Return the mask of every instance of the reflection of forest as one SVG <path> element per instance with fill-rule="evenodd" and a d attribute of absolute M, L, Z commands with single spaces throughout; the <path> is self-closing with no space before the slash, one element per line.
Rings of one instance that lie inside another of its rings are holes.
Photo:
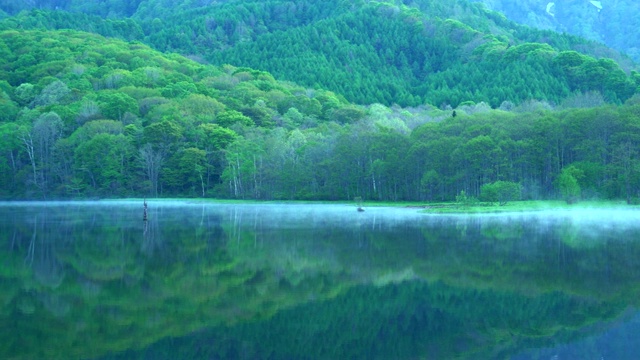
<path fill-rule="evenodd" d="M 163 340 L 143 352 L 130 351 L 107 358 L 112 359 L 141 358 L 141 354 L 154 359 L 409 359 L 415 358 L 438 359 L 506 359 L 526 348 L 576 340 L 587 333 L 577 330 L 586 324 L 606 318 L 620 310 L 615 305 L 599 304 L 558 293 L 542 294 L 538 296 L 451 287 L 440 282 L 429 284 L 418 281 L 407 281 L 382 287 L 362 286 L 352 287 L 337 297 L 321 302 L 314 302 L 283 310 L 268 320 L 242 323 L 230 327 L 219 326 L 180 338 Z"/>
<path fill-rule="evenodd" d="M 274 353 L 283 359 L 316 352 L 320 358 L 368 357 L 374 353 L 402 359 L 408 354 L 476 355 L 502 355 L 526 345 L 541 343 L 549 336 L 574 337 L 583 326 L 617 317 L 626 307 L 637 307 L 640 245 L 627 239 L 639 238 L 639 228 L 610 229 L 596 238 L 575 224 L 551 221 L 469 217 L 390 216 L 383 211 L 319 213 L 251 206 L 166 206 L 150 203 L 149 220 L 143 223 L 139 203 L 108 206 L 0 207 L 0 260 L 2 264 L 0 297 L 3 343 L 0 356 L 12 358 L 85 358 L 143 348 L 162 339 L 180 337 L 199 330 L 202 337 L 171 341 L 187 358 L 191 342 L 205 342 L 207 336 L 220 340 L 202 351 L 214 357 L 223 357 L 241 349 L 260 358 Z M 262 341 L 269 329 L 279 329 L 268 342 Z M 588 247 L 579 240 L 589 237 Z"/>

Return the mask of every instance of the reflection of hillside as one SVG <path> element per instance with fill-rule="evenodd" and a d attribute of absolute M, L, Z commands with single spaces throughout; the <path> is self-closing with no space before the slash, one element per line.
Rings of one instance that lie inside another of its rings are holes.
<path fill-rule="evenodd" d="M 580 329 L 590 324 L 615 318 L 629 305 L 637 305 L 638 261 L 639 244 L 624 239 L 637 239 L 638 229 L 631 228 L 618 229 L 596 234 L 584 223 L 571 224 L 555 219 L 537 219 L 527 222 L 452 217 L 416 226 L 399 223 L 389 226 L 373 226 L 369 223 L 357 223 L 338 232 L 335 227 L 312 228 L 276 238 L 269 236 L 269 225 L 261 226 L 259 221 L 244 231 L 235 230 L 234 258 L 252 259 L 257 263 L 286 268 L 288 274 L 320 268 L 347 273 L 354 283 L 375 284 L 412 280 L 442 281 L 454 287 L 448 289 L 454 294 L 452 302 L 437 308 L 449 314 L 465 313 L 469 316 L 479 316 L 484 326 L 473 335 L 487 338 L 469 350 L 497 356 L 492 349 L 503 347 L 501 356 L 525 347 L 543 343 L 547 337 L 564 340 L 583 335 Z M 269 321 L 263 325 L 241 325 L 240 338 L 252 337 L 245 332 L 257 331 L 257 336 L 277 325 Z M 317 325 L 317 319 L 294 319 L 296 323 L 312 323 L 314 328 L 330 328 L 331 324 Z M 282 335 L 287 343 L 308 343 L 308 340 Z M 317 314 L 315 305 L 305 305 L 306 312 Z M 449 341 L 455 344 L 456 339 L 439 339 L 436 334 L 437 343 Z M 320 344 L 315 344 L 299 353 L 320 348 Z M 328 335 L 315 333 L 312 337 L 326 339 Z M 479 298 L 491 299 L 478 305 Z M 349 352 L 340 354 L 341 358 L 350 356 Z M 369 348 L 355 347 L 363 352 Z M 299 329 L 304 335 L 310 330 Z M 460 289 L 475 289 L 476 293 Z M 395 344 L 395 338 L 385 344 Z M 341 293 L 340 298 L 352 296 Z M 354 317 L 362 317 L 356 310 Z M 332 321 L 345 321 L 334 317 Z M 366 358 L 372 354 L 359 354 Z M 379 308 L 387 306 L 382 301 Z M 353 344 L 341 349 L 351 349 Z"/>
<path fill-rule="evenodd" d="M 257 267 L 268 267 L 291 273 L 302 271 L 312 272 L 319 269 L 348 275 L 354 282 L 382 284 L 395 281 L 418 278 L 429 281 L 443 281 L 451 285 L 503 291 L 513 291 L 533 295 L 558 291 L 602 301 L 620 301 L 637 306 L 640 292 L 640 243 L 632 239 L 640 239 L 640 228 L 631 221 L 623 223 L 605 219 L 602 231 L 592 222 L 561 217 L 532 216 L 525 219 L 521 216 L 465 217 L 450 216 L 426 218 L 410 217 L 403 222 L 392 217 L 390 222 L 382 216 L 377 220 L 371 218 L 349 223 L 342 222 L 324 223 L 320 226 L 302 224 L 299 229 L 292 228 L 273 231 L 273 222 L 268 218 L 254 217 L 245 215 L 245 226 L 228 229 L 233 239 L 227 248 L 234 258 Z M 307 219 L 312 223 L 317 223 L 317 219 Z"/>
<path fill-rule="evenodd" d="M 422 229 L 428 250 L 424 258 L 417 260 L 414 269 L 423 278 L 442 281 L 459 286 L 485 287 L 498 290 L 515 291 L 530 294 L 546 293 L 556 291 L 606 301 L 622 302 L 637 306 L 640 292 L 640 243 L 632 239 L 640 239 L 640 228 L 607 228 L 603 231 L 594 229 L 587 224 L 569 224 L 562 222 L 552 223 L 548 220 L 534 218 L 526 221 L 487 221 L 476 217 L 447 227 L 430 226 Z M 442 239 L 455 239 L 455 241 L 442 241 Z"/>
<path fill-rule="evenodd" d="M 287 327 L 286 321 L 293 321 L 288 331 L 328 338 L 339 335 L 346 325 L 352 335 L 334 341 L 343 349 L 360 352 L 402 341 L 405 351 L 441 351 L 443 355 L 487 353 L 499 344 L 509 350 L 535 338 L 561 334 L 619 314 L 627 305 L 637 305 L 640 245 L 632 241 L 614 241 L 615 236 L 638 236 L 638 230 L 612 231 L 589 246 L 576 246 L 582 232 L 570 227 L 551 227 L 549 222 L 487 221 L 480 218 L 429 217 L 410 212 L 371 210 L 361 215 L 352 208 L 324 207 L 312 212 L 311 207 L 211 206 L 199 205 L 167 206 L 151 203 L 148 224 L 141 222 L 141 207 L 134 205 L 95 208 L 51 207 L 38 211 L 19 209 L 0 214 L 9 223 L 0 223 L 0 242 L 0 261 L 11 266 L 1 268 L 0 316 L 5 344 L 0 353 L 22 358 L 93 357 L 129 349 L 139 349 L 166 337 L 177 337 L 214 327 L 213 336 L 222 336 L 224 344 L 211 350 L 235 350 L 234 337 L 258 339 L 269 328 Z M 300 350 L 328 346 L 304 337 Z M 422 335 L 402 340 L 413 326 Z M 365 329 L 368 321 L 380 334 Z M 356 335 L 371 343 L 357 344 Z"/>
<path fill-rule="evenodd" d="M 527 347 L 548 345 L 550 335 L 557 341 L 567 342 L 584 336 L 578 329 L 592 321 L 610 317 L 619 310 L 614 306 L 587 301 L 557 293 L 531 297 L 519 294 L 451 287 L 440 282 L 429 284 L 418 280 L 380 287 L 356 286 L 327 301 L 309 303 L 281 311 L 268 320 L 238 323 L 234 326 L 220 326 L 181 338 L 161 341 L 143 353 L 157 359 L 237 359 L 407 359 L 416 358 L 439 359 L 498 359 L 507 358 Z M 117 359 L 137 358 L 141 355 L 132 351 L 113 357 Z"/>
<path fill-rule="evenodd" d="M 178 336 L 209 326 L 270 317 L 279 309 L 315 298 L 323 298 L 340 287 L 337 276 L 321 271 L 293 276 L 281 269 L 257 266 L 249 259 L 233 259 L 227 250 L 229 237 L 222 229 L 223 222 L 220 213 L 169 208 L 152 209 L 147 224 L 140 220 L 139 208 L 135 207 L 129 209 L 89 208 L 75 214 L 63 208 L 52 207 L 24 217 L 28 221 L 23 226 L 21 210 L 1 214 L 14 225 L 1 224 L 10 231 L 0 231 L 2 243 L 12 245 L 0 251 L 0 258 L 16 268 L 2 270 L 2 331 L 4 346 L 0 348 L 1 357 L 18 358 L 73 358 L 92 357 L 109 352 L 142 347 L 168 336 Z"/>

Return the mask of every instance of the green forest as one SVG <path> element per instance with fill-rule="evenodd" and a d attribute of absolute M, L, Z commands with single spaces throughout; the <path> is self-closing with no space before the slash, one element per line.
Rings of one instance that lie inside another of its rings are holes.
<path fill-rule="evenodd" d="M 613 50 L 580 38 L 522 27 L 483 7 L 458 0 L 445 4 L 425 0 L 406 5 L 399 2 L 329 1 L 321 6 L 310 1 L 222 2 L 209 6 L 194 1 L 175 4 L 171 11 L 163 1 L 50 2 L 37 9 L 4 6 L 0 30 L 0 197 L 6 199 L 107 198 L 120 197 L 203 197 L 272 200 L 329 200 L 446 201 L 465 199 L 501 200 L 490 192 L 507 183 L 519 191 L 509 197 L 525 199 L 622 199 L 635 203 L 640 195 L 640 131 L 640 78 L 636 64 Z"/>
<path fill-rule="evenodd" d="M 69 11 L 48 10 L 46 5 L 0 20 L 0 29 L 75 29 L 147 44 L 159 51 L 180 53 L 194 60 L 219 65 L 228 64 L 267 71 L 280 80 L 292 81 L 304 87 L 329 90 L 342 95 L 350 102 L 362 105 L 377 103 L 386 105 L 415 106 L 426 104 L 455 107 L 464 101 L 485 102 L 496 108 L 505 100 L 517 103 L 531 99 L 543 100 L 558 104 L 572 92 L 593 90 L 601 92 L 608 102 L 624 102 L 636 89 L 634 82 L 622 84 L 620 69 L 628 73 L 637 66 L 626 57 L 598 43 L 567 35 L 520 26 L 480 5 L 461 0 L 438 1 L 422 0 L 408 6 L 399 1 L 384 2 L 331 0 L 319 4 L 313 1 L 227 1 L 208 6 L 199 2 L 164 3 L 158 0 L 135 2 L 112 1 L 110 6 L 100 2 L 64 3 L 54 2 L 48 8 L 65 8 Z M 552 59 L 562 51 L 577 51 L 598 60 L 613 59 L 620 65 L 581 63 L 582 67 L 569 69 L 563 64 L 554 64 Z"/>
<path fill-rule="evenodd" d="M 117 20 L 130 19 L 144 24 L 145 34 L 149 36 L 149 23 L 167 20 L 179 20 L 179 27 L 193 29 L 200 39 L 194 42 L 204 45 L 202 41 L 226 41 L 235 36 L 241 37 L 254 36 L 276 29 L 281 30 L 286 27 L 303 25 L 372 1 L 324 1 L 322 8 L 310 1 L 276 1 L 272 0 L 260 2 L 238 0 L 208 1 L 124 0 L 64 0 L 8 1 L 0 1 L 0 18 L 19 15 L 21 11 L 40 10 L 59 10 L 73 13 L 74 17 L 64 20 L 76 26 L 88 26 L 93 31 L 100 32 L 110 27 L 87 25 L 85 14 L 101 19 Z M 503 13 L 508 19 L 533 28 L 571 34 L 599 42 L 627 54 L 637 61 L 640 57 L 640 39 L 636 36 L 639 26 L 637 15 L 640 5 L 632 0 L 601 1 L 575 0 L 559 2 L 544 0 L 470 0 L 471 3 L 481 3 L 485 8 Z M 408 1 L 392 1 L 386 3 L 407 5 L 419 8 L 430 16 L 461 19 L 467 24 L 471 14 L 461 11 L 461 7 L 466 8 L 465 3 L 457 0 L 433 1 L 426 0 Z M 155 28 L 165 33 L 159 37 L 173 37 L 174 29 L 167 29 L 166 22 L 162 28 Z M 472 27 L 486 20 L 477 18 Z M 123 36 L 140 36 L 141 32 L 128 34 Z M 197 23 L 202 23 L 205 18 L 204 26 L 191 27 Z M 216 34 L 209 32 L 205 28 L 215 28 Z M 48 20 L 39 26 L 51 26 Z M 237 34 L 233 31 L 239 24 L 240 28 Z M 55 26 L 60 27 L 64 23 L 59 23 Z M 190 39 L 182 34 L 184 40 Z"/>

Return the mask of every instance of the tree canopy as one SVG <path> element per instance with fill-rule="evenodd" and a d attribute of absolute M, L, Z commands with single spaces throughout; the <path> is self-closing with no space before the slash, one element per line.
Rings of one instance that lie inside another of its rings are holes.
<path fill-rule="evenodd" d="M 607 102 L 620 103 L 629 98 L 638 88 L 637 79 L 628 72 L 636 68 L 625 57 L 597 43 L 566 35 L 520 26 L 479 5 L 460 0 L 443 3 L 431 0 L 421 0 L 407 5 L 401 1 L 347 3 L 335 0 L 320 3 L 306 0 L 290 1 L 225 1 L 206 6 L 200 2 L 126 1 L 114 1 L 102 5 L 92 2 L 56 4 L 44 2 L 40 8 L 22 12 L 0 21 L 0 29 L 51 29 L 70 28 L 128 40 L 141 41 L 162 52 L 176 52 L 195 59 L 220 65 L 229 64 L 268 71 L 279 79 L 293 81 L 305 87 L 330 90 L 340 94 L 352 103 L 415 106 L 426 104 L 455 107 L 466 101 L 485 102 L 496 108 L 506 101 L 518 104 L 533 99 L 559 104 L 574 92 L 599 91 Z M 165 88 L 162 95 L 174 97 L 194 92 L 178 80 Z M 584 55 L 580 64 L 564 66 L 562 53 L 577 51 Z M 107 75 L 103 80 L 108 87 L 115 81 L 130 81 L 127 73 Z M 613 57 L 617 62 L 608 62 L 602 57 Z"/>
<path fill-rule="evenodd" d="M 633 89 L 639 77 L 627 76 L 614 61 L 592 57 L 570 50 L 558 51 L 545 44 L 504 45 L 498 38 L 486 38 L 470 53 L 470 59 L 494 59 L 498 62 L 479 62 L 489 70 L 471 71 L 474 61 L 453 66 L 435 65 L 440 71 L 429 75 L 455 78 L 422 84 L 431 100 L 412 107 L 378 104 L 360 105 L 349 101 L 341 93 L 280 81 L 268 72 L 247 67 L 205 65 L 177 54 L 163 54 L 137 41 L 129 42 L 71 30 L 7 30 L 0 33 L 2 106 L 5 110 L 0 127 L 6 139 L 0 148 L 1 197 L 11 198 L 159 196 L 193 196 L 268 199 L 343 199 L 439 201 L 453 200 L 463 191 L 470 197 L 482 198 L 483 188 L 503 182 L 517 184 L 523 199 L 559 198 L 566 195 L 564 169 L 575 168 L 585 175 L 575 178 L 582 198 L 623 198 L 632 203 L 638 196 L 638 96 Z M 412 13 L 405 7 L 395 14 L 387 4 L 342 16 L 356 27 L 359 13 L 376 26 L 375 13 L 399 18 L 408 24 Z M 451 87 L 472 77 L 487 82 L 492 71 L 506 82 L 488 91 L 485 86 L 461 93 Z M 479 36 L 461 22 L 445 20 L 449 36 L 460 38 Z M 507 67 L 533 78 L 517 77 L 507 80 Z M 556 86 L 565 97 L 548 100 Z M 401 31 L 400 23 L 377 23 Z M 530 86 L 541 86 L 538 97 L 531 94 Z M 531 74 L 516 64 L 540 70 Z M 426 23 L 413 28 L 418 37 Z M 518 99 L 507 100 L 510 94 L 524 94 Z M 343 26 L 333 18 L 331 26 Z M 313 35 L 312 27 L 300 27 Z M 346 78 L 341 83 L 356 83 Z"/>

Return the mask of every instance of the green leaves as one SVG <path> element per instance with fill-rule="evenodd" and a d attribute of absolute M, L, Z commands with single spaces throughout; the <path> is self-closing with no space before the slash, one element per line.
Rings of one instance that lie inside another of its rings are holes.
<path fill-rule="evenodd" d="M 219 114 L 216 118 L 216 123 L 221 126 L 226 127 L 230 127 L 235 124 L 238 124 L 244 126 L 251 126 L 255 125 L 254 121 L 250 118 L 244 115 L 240 112 L 235 110 L 228 110 Z"/>
<path fill-rule="evenodd" d="M 516 201 L 521 199 L 522 186 L 518 183 L 507 181 L 497 181 L 489 184 L 484 184 L 481 188 L 481 192 L 480 199 L 484 201 L 493 202 L 498 202 L 500 206 L 506 205 L 510 201 Z"/>
<path fill-rule="evenodd" d="M 197 92 L 197 88 L 193 83 L 185 81 L 180 81 L 180 82 L 168 84 L 161 92 L 164 97 L 170 98 L 174 98 L 178 97 L 179 98 L 186 97 L 190 94 Z"/>
<path fill-rule="evenodd" d="M 581 195 L 581 188 L 578 183 L 578 179 L 584 176 L 582 171 L 573 166 L 570 166 L 563 168 L 557 179 L 557 186 L 561 196 L 569 205 L 578 201 Z"/>
<path fill-rule="evenodd" d="M 530 29 L 508 22 L 504 17 L 463 1 L 458 0 L 446 5 L 431 1 L 415 2 L 409 6 L 398 3 L 360 2 L 347 5 L 341 1 L 283 3 L 279 1 L 224 2 L 211 7 L 201 7 L 199 2 L 173 4 L 171 12 L 145 2 L 138 7 L 85 4 L 68 5 L 74 12 L 39 10 L 23 13 L 0 23 L 0 29 L 67 28 L 96 32 L 105 36 L 141 41 L 165 52 L 186 54 L 201 62 L 241 65 L 227 75 L 243 82 L 252 81 L 252 85 L 265 93 L 279 88 L 269 71 L 279 79 L 294 81 L 306 87 L 330 89 L 359 104 L 381 103 L 386 105 L 417 106 L 427 103 L 455 107 L 464 101 L 485 102 L 496 108 L 505 101 L 517 104 L 533 99 L 559 103 L 573 91 L 600 91 L 610 103 L 622 102 L 631 97 L 640 84 L 622 71 L 606 74 L 601 71 L 613 70 L 599 59 L 597 65 L 582 63 L 605 55 L 624 60 L 592 43 L 568 36 Z M 10 59 L 19 69 L 7 69 L 7 77 L 15 84 L 31 81 L 31 77 L 59 76 L 77 63 L 98 63 L 102 86 L 113 89 L 130 83 L 139 86 L 163 86 L 162 95 L 167 98 L 182 98 L 190 94 L 206 92 L 191 79 L 162 77 L 168 59 L 156 59 L 142 43 L 130 44 L 127 49 L 107 44 L 83 53 L 83 57 L 73 57 L 71 53 L 86 45 L 74 43 L 72 49 L 66 49 L 64 39 L 57 37 L 37 38 L 38 47 L 17 46 L 15 38 L 8 40 L 17 51 L 0 49 L 1 59 Z M 202 70 L 197 63 L 181 62 L 178 72 L 190 77 Z M 258 98 L 247 94 L 242 105 L 251 107 Z M 280 113 L 293 106 L 305 114 L 312 114 L 299 104 L 288 104 Z M 263 118 L 248 115 L 258 124 L 273 125 Z M 235 85 L 218 79 L 219 89 Z M 96 38 L 87 37 L 86 43 L 95 44 Z M 621 38 L 621 31 L 606 38 Z M 149 69 L 156 69 L 154 75 L 144 73 Z M 573 52 L 578 48 L 589 56 Z M 556 54 L 561 58 L 551 65 Z"/>
<path fill-rule="evenodd" d="M 154 146 L 161 148 L 168 148 L 182 138 L 182 129 L 172 121 L 165 120 L 158 123 L 151 124 L 143 129 L 143 142 L 152 144 Z"/>
<path fill-rule="evenodd" d="M 75 165 L 81 171 L 80 175 L 86 185 L 91 187 L 91 192 L 111 196 L 118 195 L 129 183 L 130 179 L 131 165 L 133 150 L 129 143 L 123 135 L 115 135 L 103 133 L 95 136 L 89 140 L 80 144 L 75 151 Z M 71 182 L 71 184 L 74 188 L 83 187 L 80 184 Z"/>
<path fill-rule="evenodd" d="M 221 150 L 238 138 L 238 134 L 233 130 L 214 124 L 201 124 L 197 129 L 202 133 L 202 137 L 200 143 L 202 147 L 210 151 Z"/>
<path fill-rule="evenodd" d="M 205 196 L 205 187 L 204 180 L 206 173 L 206 151 L 196 148 L 186 148 L 178 152 L 171 157 L 164 170 L 162 176 L 163 182 L 175 191 L 192 195 Z"/>
<path fill-rule="evenodd" d="M 122 120 L 126 113 L 137 114 L 138 112 L 138 105 L 137 101 L 128 95 L 117 91 L 103 91 L 98 94 L 97 102 L 98 101 L 102 115 L 109 119 L 118 120 Z"/>
<path fill-rule="evenodd" d="M 18 113 L 19 109 L 18 104 L 12 101 L 6 93 L 0 91 L 0 122 L 5 122 L 14 121 Z"/>

